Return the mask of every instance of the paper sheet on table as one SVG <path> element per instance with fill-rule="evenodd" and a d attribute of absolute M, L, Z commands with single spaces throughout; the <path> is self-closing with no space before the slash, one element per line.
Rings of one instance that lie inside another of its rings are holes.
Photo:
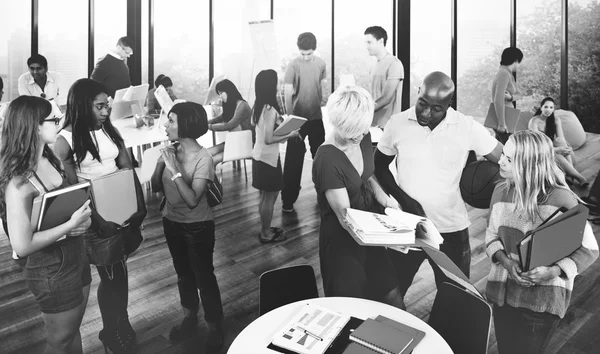
<path fill-rule="evenodd" d="M 349 315 L 342 314 L 314 304 L 305 304 L 296 314 L 275 336 L 272 341 L 272 344 L 301 354 L 323 354 L 329 347 L 350 319 Z"/>

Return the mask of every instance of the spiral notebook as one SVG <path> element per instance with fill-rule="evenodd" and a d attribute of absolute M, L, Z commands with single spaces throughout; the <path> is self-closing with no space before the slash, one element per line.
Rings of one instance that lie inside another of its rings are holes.
<path fill-rule="evenodd" d="M 372 319 L 367 319 L 349 336 L 350 340 L 374 351 L 378 353 L 387 354 L 397 354 L 408 353 L 407 349 L 415 339 L 413 335 Z"/>

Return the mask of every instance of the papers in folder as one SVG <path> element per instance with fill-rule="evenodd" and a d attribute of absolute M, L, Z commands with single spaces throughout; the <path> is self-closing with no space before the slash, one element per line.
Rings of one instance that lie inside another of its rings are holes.
<path fill-rule="evenodd" d="M 380 214 L 347 208 L 346 220 L 348 225 L 353 232 L 351 234 L 359 244 L 363 245 L 380 246 L 419 246 L 426 243 L 432 247 L 439 248 L 439 244 L 443 242 L 443 239 L 431 221 L 426 218 L 394 209 L 386 208 L 386 214 Z M 423 232 L 417 232 L 417 227 L 421 227 Z"/>
<path fill-rule="evenodd" d="M 350 319 L 350 315 L 345 315 L 314 304 L 305 304 L 295 315 L 275 336 L 272 341 L 273 345 L 301 354 L 323 354 L 329 347 Z"/>

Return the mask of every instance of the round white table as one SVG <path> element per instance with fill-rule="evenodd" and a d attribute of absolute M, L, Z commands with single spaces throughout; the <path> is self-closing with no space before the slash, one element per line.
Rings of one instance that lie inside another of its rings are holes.
<path fill-rule="evenodd" d="M 275 309 L 258 318 L 248 325 L 235 339 L 228 350 L 228 354 L 241 354 L 278 353 L 267 348 L 277 331 L 286 324 L 305 303 L 312 303 L 344 314 L 348 314 L 360 319 L 373 318 L 382 315 L 420 330 L 424 331 L 426 335 L 413 351 L 413 354 L 423 354 L 434 353 L 438 354 L 453 353 L 449 346 L 439 334 L 425 322 L 407 312 L 389 305 L 365 299 L 340 297 L 324 297 L 295 302 Z"/>

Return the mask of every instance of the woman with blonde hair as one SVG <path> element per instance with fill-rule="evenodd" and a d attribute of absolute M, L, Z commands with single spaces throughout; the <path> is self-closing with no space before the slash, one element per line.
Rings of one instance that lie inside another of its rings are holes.
<path fill-rule="evenodd" d="M 560 208 L 572 208 L 578 204 L 577 196 L 567 188 L 564 175 L 556 163 L 552 141 L 543 133 L 536 131 L 520 131 L 510 136 L 504 148 L 500 162 L 500 173 L 506 180 L 497 185 L 492 197 L 486 237 L 486 251 L 492 262 L 486 291 L 487 299 L 494 304 L 494 320 L 499 353 L 544 353 L 550 338 L 569 305 L 575 277 L 593 263 L 598 256 L 598 245 L 589 223 L 585 227 L 582 245 L 570 255 L 548 266 L 540 266 L 525 272 L 521 269 L 516 245 L 528 231 L 537 227 Z"/>
<path fill-rule="evenodd" d="M 373 148 L 369 131 L 374 111 L 374 102 L 370 94 L 362 88 L 355 86 L 338 89 L 330 96 L 327 105 L 328 117 L 333 129 L 318 150 L 313 164 L 312 177 L 315 185 L 321 216 L 319 243 L 319 255 L 325 296 L 344 296 L 374 299 L 392 304 L 398 307 L 404 307 L 393 266 L 389 260 L 385 248 L 360 246 L 350 234 L 351 230 L 345 221 L 346 210 L 350 208 L 373 212 L 382 213 L 385 207 L 399 208 L 397 201 L 385 193 L 374 178 Z"/>

